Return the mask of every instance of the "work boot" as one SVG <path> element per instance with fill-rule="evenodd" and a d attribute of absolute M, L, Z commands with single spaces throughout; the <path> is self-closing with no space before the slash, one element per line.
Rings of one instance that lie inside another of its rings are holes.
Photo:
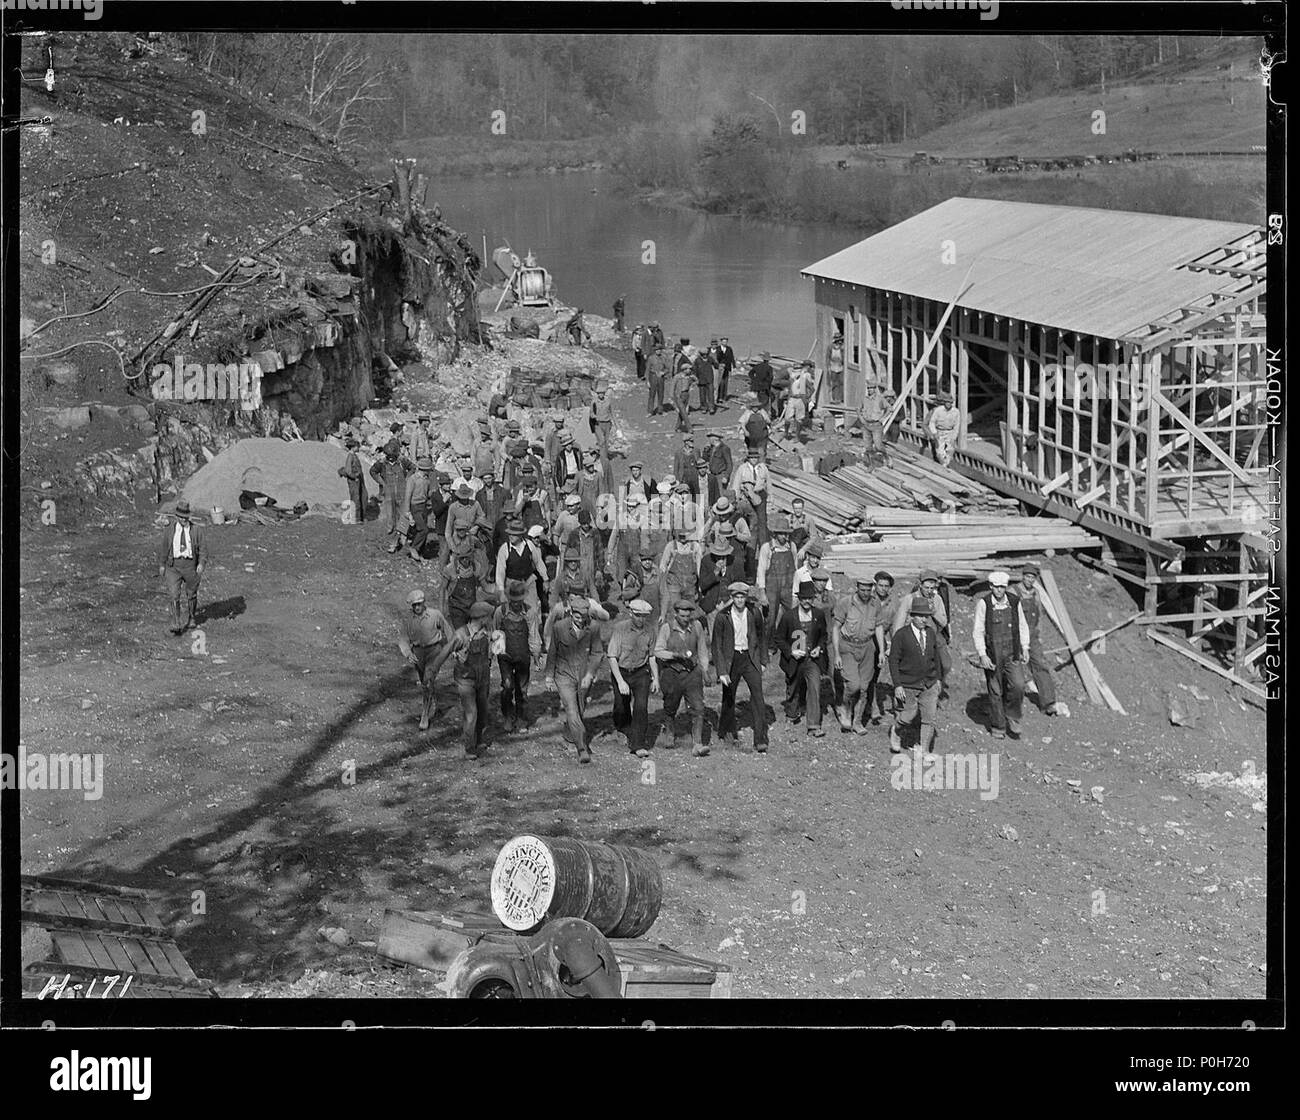
<path fill-rule="evenodd" d="M 578 748 L 578 762 L 581 764 L 589 764 L 592 760 L 592 753 L 589 746 L 585 746 Z"/>
<path fill-rule="evenodd" d="M 936 730 L 932 727 L 927 729 L 922 733 L 921 744 L 925 753 L 930 753 L 934 751 L 937 735 Z"/>
<path fill-rule="evenodd" d="M 1002 729 L 998 728 L 994 728 L 991 732 L 992 737 L 995 739 L 1002 740 L 1006 738 L 1006 732 Z"/>
<path fill-rule="evenodd" d="M 755 741 L 754 746 L 755 753 L 767 753 L 768 747 L 768 743 L 765 741 Z"/>
<path fill-rule="evenodd" d="M 834 709 L 836 717 L 843 732 L 851 732 L 853 728 L 853 724 L 851 715 L 845 707 L 837 705 Z"/>
<path fill-rule="evenodd" d="M 902 743 L 898 733 L 897 725 L 895 724 L 890 726 L 889 737 L 889 745 L 891 753 L 902 753 L 903 749 Z"/>
<path fill-rule="evenodd" d="M 707 756 L 710 752 L 710 748 L 702 742 L 694 742 L 692 745 L 692 755 L 696 757 L 702 757 Z"/>

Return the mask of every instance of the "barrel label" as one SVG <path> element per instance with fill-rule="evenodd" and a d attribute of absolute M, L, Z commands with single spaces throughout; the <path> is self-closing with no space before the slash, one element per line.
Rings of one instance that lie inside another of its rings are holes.
<path fill-rule="evenodd" d="M 494 912 L 504 925 L 511 929 L 528 930 L 542 921 L 553 898 L 555 887 L 555 870 L 552 855 L 543 842 L 536 837 L 520 836 L 509 841 L 499 853 L 491 878 L 491 895 Z"/>

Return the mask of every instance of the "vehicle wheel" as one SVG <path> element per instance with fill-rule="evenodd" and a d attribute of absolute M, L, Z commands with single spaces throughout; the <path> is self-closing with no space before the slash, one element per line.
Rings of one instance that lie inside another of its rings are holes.
<path fill-rule="evenodd" d="M 498 979 L 486 979 L 475 986 L 468 996 L 472 999 L 513 999 L 518 998 L 514 988 L 508 982 Z"/>

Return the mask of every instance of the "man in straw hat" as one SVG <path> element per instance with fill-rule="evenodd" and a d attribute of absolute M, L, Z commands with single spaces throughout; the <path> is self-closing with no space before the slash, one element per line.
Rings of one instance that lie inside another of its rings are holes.
<path fill-rule="evenodd" d="M 172 635 L 179 635 L 197 623 L 198 610 L 197 601 L 200 582 L 206 557 L 205 536 L 201 526 L 192 523 L 189 501 L 181 499 L 177 503 L 159 542 L 158 555 L 159 574 L 165 576 L 173 608 Z"/>
<path fill-rule="evenodd" d="M 934 748 L 936 711 L 944 668 L 945 651 L 942 638 L 930 623 L 933 613 L 930 600 L 919 595 L 912 598 L 908 606 L 909 622 L 892 636 L 889 662 L 898 708 L 890 732 L 890 751 L 897 754 L 903 749 L 899 733 L 902 728 L 911 726 L 920 717 L 919 748 L 928 751 Z"/>
<path fill-rule="evenodd" d="M 441 611 L 427 607 L 424 591 L 416 589 L 407 595 L 409 611 L 403 619 L 398 647 L 404 658 L 415 670 L 422 693 L 422 704 L 419 730 L 425 731 L 436 712 L 434 685 L 438 670 L 450 652 L 450 644 L 455 631 Z"/>

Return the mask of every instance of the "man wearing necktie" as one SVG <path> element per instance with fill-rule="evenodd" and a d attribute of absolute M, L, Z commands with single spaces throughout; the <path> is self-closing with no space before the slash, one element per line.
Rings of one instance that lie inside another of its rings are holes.
<path fill-rule="evenodd" d="M 173 604 L 174 624 L 171 629 L 172 635 L 179 635 L 197 622 L 197 597 L 205 556 L 204 542 L 201 527 L 191 523 L 189 503 L 183 499 L 178 502 L 161 539 L 158 559 L 160 575 L 165 575 Z"/>
<path fill-rule="evenodd" d="M 932 624 L 933 608 L 925 595 L 915 595 L 908 604 L 909 622 L 894 634 L 890 646 L 889 662 L 898 710 L 889 736 L 891 752 L 898 753 L 903 749 L 899 731 L 920 720 L 919 750 L 928 751 L 934 750 L 936 712 L 941 680 L 945 672 L 948 655 L 942 637 Z"/>

